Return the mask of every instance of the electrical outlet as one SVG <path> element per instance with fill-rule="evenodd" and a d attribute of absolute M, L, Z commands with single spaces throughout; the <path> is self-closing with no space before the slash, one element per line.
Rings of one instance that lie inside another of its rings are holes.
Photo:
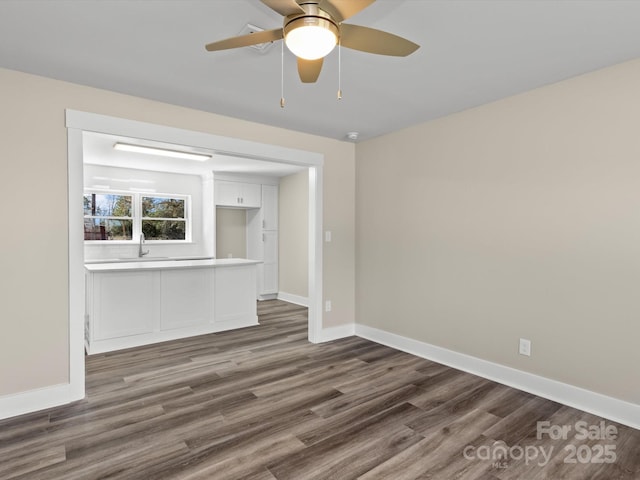
<path fill-rule="evenodd" d="M 521 338 L 520 337 L 519 344 L 519 354 L 526 356 L 531 356 L 531 341 L 527 339 Z"/>
<path fill-rule="evenodd" d="M 330 312 L 332 309 L 332 304 L 330 300 L 326 300 L 325 303 L 325 310 L 326 312 Z"/>
<path fill-rule="evenodd" d="M 326 243 L 330 243 L 332 240 L 332 232 L 330 230 L 326 230 L 328 231 L 325 231 L 325 241 Z"/>

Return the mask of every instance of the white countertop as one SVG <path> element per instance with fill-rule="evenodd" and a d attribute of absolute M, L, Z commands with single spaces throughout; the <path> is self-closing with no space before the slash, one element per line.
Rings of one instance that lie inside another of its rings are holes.
<path fill-rule="evenodd" d="M 103 261 L 99 263 L 85 263 L 85 269 L 90 272 L 101 272 L 131 270 L 153 270 L 183 268 L 201 268 L 224 267 L 251 265 L 262 263 L 261 261 L 237 258 L 207 259 L 174 259 L 168 258 L 155 261 L 146 260 L 140 261 L 133 260 L 129 261 L 118 260 L 113 262 Z"/>

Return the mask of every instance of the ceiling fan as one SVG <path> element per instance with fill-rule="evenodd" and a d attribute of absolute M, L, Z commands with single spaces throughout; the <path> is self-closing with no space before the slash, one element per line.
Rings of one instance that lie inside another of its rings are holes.
<path fill-rule="evenodd" d="M 284 17 L 283 28 L 262 31 L 214 42 L 206 45 L 206 51 L 216 51 L 260 44 L 284 39 L 286 45 L 297 58 L 298 73 L 302 82 L 307 83 L 316 82 L 322 69 L 323 58 L 331 52 L 336 45 L 369 53 L 394 56 L 406 56 L 418 49 L 419 45 L 396 35 L 368 27 L 341 23 L 372 4 L 376 0 L 260 0 L 266 5 Z"/>

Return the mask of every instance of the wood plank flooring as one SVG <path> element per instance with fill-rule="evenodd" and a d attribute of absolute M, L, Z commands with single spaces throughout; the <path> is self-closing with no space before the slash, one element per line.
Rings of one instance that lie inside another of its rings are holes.
<path fill-rule="evenodd" d="M 640 479 L 640 431 L 356 337 L 314 346 L 306 341 L 307 310 L 278 300 L 259 303 L 260 326 L 87 357 L 87 398 L 71 405 L 0 421 L 0 479 L 63 480 L 124 479 L 247 479 L 253 480 L 358 479 L 428 479 L 509 480 L 580 479 L 623 480 Z M 616 438 L 577 439 L 576 421 L 588 426 L 613 425 L 617 430 Z M 537 421 L 573 428 L 564 438 L 537 437 Z M 602 463 L 613 454 L 616 461 Z"/>

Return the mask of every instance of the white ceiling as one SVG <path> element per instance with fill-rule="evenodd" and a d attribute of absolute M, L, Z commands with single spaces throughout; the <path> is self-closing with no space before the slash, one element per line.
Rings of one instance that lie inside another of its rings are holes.
<path fill-rule="evenodd" d="M 421 48 L 406 59 L 374 55 L 342 49 L 342 100 L 337 100 L 338 77 L 337 52 L 330 54 L 317 84 L 301 84 L 297 76 L 294 57 L 285 49 L 284 80 L 286 108 L 280 109 L 281 75 L 280 41 L 263 54 L 251 48 L 209 53 L 203 48 L 206 43 L 236 35 L 249 23 L 268 29 L 281 27 L 281 17 L 257 0 L 0 0 L 0 66 L 337 139 L 345 139 L 346 132 L 359 131 L 361 140 L 366 139 L 640 56 L 640 0 L 380 0 L 347 21 L 392 32 L 420 44 Z"/>
<path fill-rule="evenodd" d="M 212 150 L 187 146 L 91 132 L 83 132 L 83 163 L 126 168 L 197 175 L 202 175 L 212 172 L 226 174 L 247 174 L 272 177 L 282 177 L 296 173 L 307 168 L 301 166 L 219 153 Z M 138 153 L 116 150 L 112 147 L 118 142 L 173 150 L 211 155 L 211 159 L 204 161 L 198 161 L 167 157 L 144 153 Z"/>

